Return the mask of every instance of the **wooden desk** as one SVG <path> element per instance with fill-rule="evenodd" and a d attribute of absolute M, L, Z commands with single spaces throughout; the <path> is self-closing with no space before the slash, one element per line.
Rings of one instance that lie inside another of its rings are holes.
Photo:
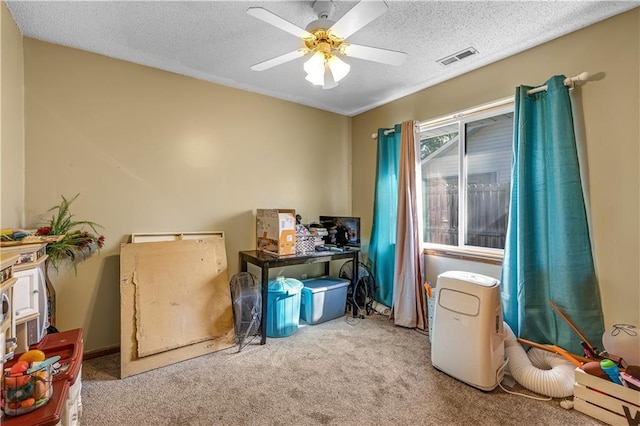
<path fill-rule="evenodd" d="M 247 272 L 248 264 L 250 263 L 261 268 L 261 279 L 262 309 L 260 330 L 261 336 L 261 344 L 265 344 L 266 342 L 268 285 L 269 275 L 269 269 L 273 268 L 307 264 L 325 263 L 325 275 L 329 275 L 331 261 L 343 259 L 349 259 L 353 261 L 354 269 L 357 271 L 359 249 L 348 249 L 341 252 L 326 251 L 303 254 L 281 256 L 277 256 L 255 250 L 249 251 L 242 251 L 239 253 L 240 267 L 240 272 Z M 351 289 L 355 289 L 357 281 L 357 277 L 354 273 L 351 279 Z M 352 309 L 354 316 L 356 315 L 357 309 Z"/>

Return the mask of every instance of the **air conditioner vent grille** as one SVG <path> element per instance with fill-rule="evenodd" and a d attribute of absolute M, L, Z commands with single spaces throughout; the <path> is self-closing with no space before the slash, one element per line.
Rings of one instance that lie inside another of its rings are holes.
<path fill-rule="evenodd" d="M 445 66 L 459 61 L 470 56 L 477 54 L 479 52 L 475 48 L 470 47 L 441 59 L 437 60 L 438 63 Z"/>

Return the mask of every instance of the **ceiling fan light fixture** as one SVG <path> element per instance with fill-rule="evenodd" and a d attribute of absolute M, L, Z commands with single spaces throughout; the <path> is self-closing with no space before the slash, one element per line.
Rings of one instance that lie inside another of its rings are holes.
<path fill-rule="evenodd" d="M 336 56 L 331 53 L 327 54 L 317 50 L 303 65 L 304 71 L 307 73 L 306 80 L 315 85 L 321 86 L 325 89 L 335 88 L 338 82 L 346 76 L 350 70 L 350 65 L 346 63 Z"/>
<path fill-rule="evenodd" d="M 325 55 L 321 52 L 316 52 L 304 63 L 303 68 L 306 73 L 310 75 L 317 76 L 322 76 L 324 73 L 324 69 Z"/>
<path fill-rule="evenodd" d="M 308 75 L 304 78 L 313 84 L 313 85 L 320 86 L 324 85 L 324 74 L 306 74 Z"/>
<path fill-rule="evenodd" d="M 303 48 L 251 66 L 254 71 L 262 71 L 290 61 L 313 52 L 310 58 L 305 62 L 303 67 L 306 73 L 306 80 L 325 89 L 334 88 L 350 71 L 350 65 L 339 58 L 338 54 L 390 65 L 401 65 L 407 57 L 406 53 L 393 50 L 351 44 L 344 41 L 350 36 L 386 12 L 389 7 L 384 0 L 370 1 L 361 0 L 345 14 L 335 22 L 329 18 L 335 8 L 334 0 L 318 0 L 313 3 L 312 7 L 318 18 L 307 25 L 306 29 L 301 28 L 265 9 L 260 7 L 254 7 L 247 9 L 247 13 L 261 20 L 300 38 L 304 44 Z"/>
<path fill-rule="evenodd" d="M 350 65 L 346 63 L 336 56 L 332 55 L 327 61 L 328 66 L 332 74 L 334 81 L 338 82 L 344 78 L 348 74 L 350 70 Z"/>
<path fill-rule="evenodd" d="M 334 76 L 329 65 L 328 61 L 325 62 L 324 79 L 324 83 L 322 87 L 324 90 L 331 89 L 337 87 L 338 84 L 336 79 L 334 79 Z"/>

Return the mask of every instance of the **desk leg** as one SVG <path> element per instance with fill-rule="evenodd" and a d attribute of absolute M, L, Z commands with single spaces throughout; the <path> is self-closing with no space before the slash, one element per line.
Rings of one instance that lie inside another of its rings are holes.
<path fill-rule="evenodd" d="M 261 327 L 261 345 L 264 345 L 266 343 L 267 327 L 268 286 L 269 270 L 268 264 L 264 264 L 262 267 L 261 278 L 262 300 Z"/>
<path fill-rule="evenodd" d="M 352 317 L 356 319 L 359 315 L 358 313 L 359 309 L 355 301 L 356 293 L 359 271 L 359 263 L 358 252 L 354 250 L 352 259 L 353 265 L 353 270 L 351 279 L 352 297 Z"/>

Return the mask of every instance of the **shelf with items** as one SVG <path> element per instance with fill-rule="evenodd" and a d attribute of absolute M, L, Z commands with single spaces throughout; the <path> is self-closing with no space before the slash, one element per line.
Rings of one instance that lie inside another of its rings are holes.
<path fill-rule="evenodd" d="M 7 281 L 13 277 L 13 267 L 18 259 L 18 255 L 14 254 L 4 253 L 0 253 L 0 289 L 4 289 Z"/>
<path fill-rule="evenodd" d="M 0 246 L 0 251 L 4 254 L 13 254 L 19 256 L 15 263 L 17 267 L 28 264 L 35 264 L 37 261 L 46 256 L 46 243 L 38 243 L 11 245 L 7 245 L 5 243 Z"/>

